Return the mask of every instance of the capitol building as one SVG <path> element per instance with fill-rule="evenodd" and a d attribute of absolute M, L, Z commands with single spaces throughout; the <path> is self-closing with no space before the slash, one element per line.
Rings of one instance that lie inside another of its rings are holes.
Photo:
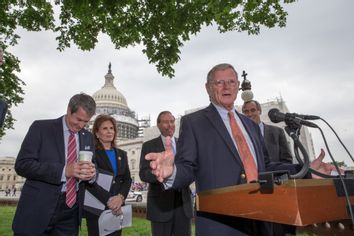
<path fill-rule="evenodd" d="M 141 147 L 144 141 L 143 136 L 144 129 L 150 126 L 150 117 L 139 119 L 136 113 L 129 108 L 125 96 L 118 90 L 114 84 L 114 77 L 112 73 L 111 63 L 109 63 L 107 74 L 104 77 L 104 84 L 101 89 L 95 92 L 92 96 L 96 103 L 96 114 L 91 119 L 87 126 L 88 129 L 92 130 L 93 123 L 97 116 L 101 114 L 105 114 L 114 117 L 117 122 L 117 146 L 127 152 L 130 170 L 133 181 L 140 182 L 139 173 L 139 166 Z"/>

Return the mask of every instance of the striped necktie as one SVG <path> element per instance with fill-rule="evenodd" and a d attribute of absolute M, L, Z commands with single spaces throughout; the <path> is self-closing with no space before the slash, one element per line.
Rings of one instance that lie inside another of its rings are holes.
<path fill-rule="evenodd" d="M 231 110 L 229 113 L 228 111 L 229 120 L 233 137 L 236 143 L 240 158 L 241 158 L 244 167 L 247 180 L 248 183 L 254 180 L 258 180 L 258 173 L 255 161 L 251 153 L 250 149 L 244 136 L 240 128 L 235 119 L 234 114 Z"/>
<path fill-rule="evenodd" d="M 76 200 L 76 179 L 73 177 L 69 177 L 71 178 L 66 178 L 66 203 L 69 208 L 70 208 L 75 204 Z M 67 166 L 68 165 L 69 165 L 76 162 L 77 155 L 75 134 L 74 133 L 70 131 L 70 133 L 68 143 Z"/>

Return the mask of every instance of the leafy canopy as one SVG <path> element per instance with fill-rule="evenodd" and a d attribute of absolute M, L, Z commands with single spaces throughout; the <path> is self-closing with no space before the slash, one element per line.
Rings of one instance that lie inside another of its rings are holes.
<path fill-rule="evenodd" d="M 205 26 L 213 24 L 217 25 L 219 32 L 236 31 L 252 34 L 259 34 L 261 26 L 272 28 L 276 26 L 284 27 L 286 23 L 286 13 L 282 6 L 286 3 L 291 3 L 296 0 L 225 0 L 221 1 L 193 0 L 57 0 L 53 1 L 37 0 L 0 0 L 0 45 L 4 50 L 4 63 L 0 68 L 0 98 L 6 100 L 10 106 L 23 102 L 23 90 L 24 82 L 15 74 L 20 72 L 19 60 L 5 49 L 17 44 L 20 37 L 15 31 L 19 27 L 32 31 L 50 30 L 57 33 L 58 49 L 62 51 L 73 43 L 83 50 L 89 50 L 94 49 L 100 33 L 108 34 L 117 49 L 139 44 L 143 45 L 143 52 L 148 58 L 150 63 L 155 64 L 158 72 L 170 78 L 174 76 L 173 65 L 179 61 L 180 49 L 185 41 L 189 40 L 191 35 L 196 34 Z M 6 119 L 6 126 L 0 130 L 0 137 L 4 136 L 4 130 L 13 127 L 14 120 L 9 109 Z"/>

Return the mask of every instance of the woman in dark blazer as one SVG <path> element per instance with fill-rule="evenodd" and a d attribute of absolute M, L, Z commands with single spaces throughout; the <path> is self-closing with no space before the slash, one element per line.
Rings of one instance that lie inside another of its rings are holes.
<path fill-rule="evenodd" d="M 114 177 L 109 192 L 105 190 L 96 183 L 91 186 L 87 185 L 86 189 L 106 206 L 106 209 L 111 209 L 113 214 L 120 215 L 121 208 L 124 204 L 124 201 L 128 194 L 132 181 L 128 164 L 127 156 L 126 152 L 116 147 L 115 143 L 117 134 L 117 128 L 116 121 L 113 117 L 106 115 L 99 115 L 95 120 L 92 132 L 94 136 L 96 150 L 95 151 L 95 159 L 98 171 L 110 174 Z M 98 220 L 100 212 L 92 209 L 86 208 L 84 214 L 87 220 L 88 236 L 95 236 L 99 235 Z M 121 235 L 121 230 L 108 234 L 111 235 L 117 236 Z"/>

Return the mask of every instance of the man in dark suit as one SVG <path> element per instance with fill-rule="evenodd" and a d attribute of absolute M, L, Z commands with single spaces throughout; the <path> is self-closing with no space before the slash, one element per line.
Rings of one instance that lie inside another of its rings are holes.
<path fill-rule="evenodd" d="M 96 106 L 95 102 L 89 95 L 83 94 L 76 94 L 70 100 L 67 109 L 66 115 L 53 120 L 38 120 L 33 122 L 23 142 L 16 160 L 15 167 L 17 174 L 26 178 L 18 204 L 13 222 L 13 226 L 14 235 L 47 235 L 70 236 L 78 235 L 78 226 L 81 220 L 81 211 L 83 207 L 84 191 L 84 181 L 94 180 L 96 172 L 94 164 L 88 161 L 76 161 L 80 150 L 91 151 L 93 152 L 94 148 L 92 134 L 83 128 L 94 114 Z M 68 157 L 73 157 L 69 161 Z"/>
<path fill-rule="evenodd" d="M 262 122 L 260 117 L 262 113 L 262 109 L 260 103 L 255 100 L 245 101 L 242 107 L 242 113 L 255 122 L 260 126 L 261 133 L 264 138 L 265 144 L 271 161 L 287 163 L 292 163 L 293 158 L 283 129 L 279 127 L 271 125 L 266 124 Z"/>
<path fill-rule="evenodd" d="M 258 125 L 248 118 L 237 112 L 234 108 L 234 104 L 239 88 L 239 82 L 237 73 L 231 64 L 219 64 L 212 68 L 207 77 L 206 87 L 211 103 L 207 108 L 184 116 L 181 120 L 180 136 L 177 145 L 177 151 L 175 160 L 168 144 L 165 152 L 147 154 L 145 158 L 151 161 L 150 165 L 158 180 L 168 188 L 181 188 L 195 181 L 197 193 L 205 190 L 248 183 L 254 179 L 247 177 L 251 172 L 246 172 L 246 164 L 242 163 L 245 157 L 239 155 L 239 151 L 247 148 L 251 155 L 248 161 L 256 162 L 256 172 L 279 170 L 288 170 L 294 175 L 300 168 L 297 164 L 271 163 Z M 196 235 L 202 236 L 215 235 L 229 236 L 246 235 L 272 235 L 272 229 L 271 224 L 264 222 L 215 214 L 198 212 L 196 218 Z M 231 113 L 233 113 L 235 121 L 240 129 L 239 135 L 243 137 L 243 145 L 241 149 L 236 142 L 234 132 L 231 126 Z M 322 171 L 331 169 L 328 165 L 321 162 L 325 154 L 316 159 L 318 170 Z"/>
<path fill-rule="evenodd" d="M 191 235 L 191 219 L 193 215 L 191 196 L 191 192 L 188 186 L 180 189 L 176 189 L 165 190 L 162 184 L 157 180 L 156 176 L 151 173 L 151 169 L 149 165 L 149 161 L 145 160 L 145 155 L 151 152 L 161 152 L 165 150 L 164 146 L 166 137 L 171 137 L 173 150 L 175 150 L 176 138 L 173 137 L 175 130 L 175 117 L 168 111 L 163 111 L 158 115 L 157 122 L 157 127 L 159 128 L 161 135 L 154 139 L 148 141 L 143 144 L 141 153 L 139 174 L 142 181 L 149 183 L 147 203 L 147 219 L 151 221 L 152 236 L 186 236 Z"/>

